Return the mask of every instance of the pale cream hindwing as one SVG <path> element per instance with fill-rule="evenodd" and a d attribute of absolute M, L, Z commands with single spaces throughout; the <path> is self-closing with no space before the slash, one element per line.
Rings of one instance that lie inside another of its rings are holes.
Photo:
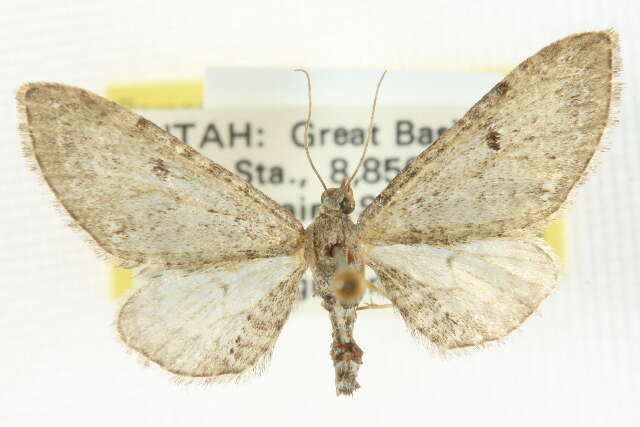
<path fill-rule="evenodd" d="M 99 252 L 129 267 L 142 265 L 193 271 L 208 265 L 225 261 L 289 255 L 302 245 L 302 226 L 290 213 L 254 187 L 200 154 L 150 122 L 117 104 L 78 88 L 48 83 L 31 83 L 21 86 L 17 96 L 19 109 L 22 114 L 21 130 L 25 133 L 25 149 L 64 208 L 97 245 Z"/>
<path fill-rule="evenodd" d="M 122 308 L 118 320 L 118 328 L 121 338 L 132 348 L 171 372 L 183 376 L 216 380 L 235 376 L 261 367 L 270 354 L 277 337 L 297 298 L 299 282 L 305 268 L 293 257 L 277 257 L 253 259 L 241 262 L 224 262 L 211 267 L 204 271 L 188 275 L 171 272 L 166 272 L 150 280 L 129 298 Z"/>
<path fill-rule="evenodd" d="M 539 239 L 492 238 L 448 247 L 395 245 L 371 248 L 369 263 L 380 279 L 380 287 L 399 311 L 410 330 L 428 339 L 440 349 L 445 350 L 478 345 L 499 339 L 512 331 L 534 312 L 543 299 L 553 290 L 558 277 L 558 269 L 550 253 Z"/>
<path fill-rule="evenodd" d="M 610 31 L 573 35 L 550 45 L 522 63 L 484 97 L 463 117 L 396 177 L 359 218 L 360 238 L 371 245 L 412 244 L 447 245 L 498 236 L 530 235 L 541 230 L 562 206 L 572 190 L 581 180 L 601 142 L 604 130 L 611 119 L 612 102 L 616 99 L 617 87 L 612 81 L 619 69 L 616 35 Z"/>

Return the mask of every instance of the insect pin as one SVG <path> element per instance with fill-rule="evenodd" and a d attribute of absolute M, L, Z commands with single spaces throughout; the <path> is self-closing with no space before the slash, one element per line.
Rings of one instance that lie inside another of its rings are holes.
<path fill-rule="evenodd" d="M 616 34 L 609 30 L 572 35 L 549 45 L 520 64 L 406 168 L 378 196 L 353 223 L 349 216 L 355 205 L 351 184 L 359 168 L 337 188 L 327 188 L 312 162 L 308 150 L 309 103 L 305 150 L 313 169 L 324 186 L 319 215 L 306 230 L 293 215 L 262 192 L 145 119 L 119 105 L 78 88 L 52 83 L 26 83 L 17 93 L 24 150 L 57 199 L 100 256 L 137 271 L 142 283 L 125 301 L 117 318 L 117 330 L 124 344 L 180 378 L 216 381 L 248 375 L 263 367 L 298 296 L 298 284 L 305 269 L 311 268 L 334 331 L 330 353 L 334 364 L 337 395 L 351 395 L 358 387 L 357 376 L 363 353 L 353 339 L 353 327 L 363 294 L 373 286 L 363 277 L 366 264 L 378 275 L 377 287 L 403 319 L 410 331 L 442 351 L 482 345 L 504 337 L 525 321 L 556 286 L 559 271 L 553 255 L 538 235 L 557 216 L 578 184 L 584 179 L 610 122 L 619 91 L 614 79 L 619 69 Z M 373 126 L 374 103 L 369 129 Z"/>

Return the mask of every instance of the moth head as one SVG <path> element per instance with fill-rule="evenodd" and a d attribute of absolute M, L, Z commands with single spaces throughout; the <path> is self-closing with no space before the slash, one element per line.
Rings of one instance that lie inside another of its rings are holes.
<path fill-rule="evenodd" d="M 352 190 L 346 178 L 342 183 L 340 187 L 334 188 L 329 188 L 324 191 L 321 197 L 322 208 L 331 211 L 338 211 L 344 214 L 349 214 L 353 212 L 355 208 L 355 201 Z"/>
<path fill-rule="evenodd" d="M 337 188 L 328 188 L 314 165 L 309 152 L 309 130 L 311 118 L 311 83 L 309 75 L 307 71 L 303 69 L 297 69 L 294 71 L 299 71 L 304 73 L 307 79 L 308 109 L 307 118 L 305 123 L 304 140 L 304 148 L 310 165 L 325 190 L 321 197 L 321 211 L 340 212 L 344 214 L 351 214 L 355 208 L 355 202 L 351 188 L 350 183 L 355 178 L 357 173 L 364 161 L 369 143 L 371 139 L 374 128 L 374 117 L 380 86 L 387 72 L 383 72 L 377 84 L 367 133 L 361 157 L 353 173 L 350 177 L 343 180 L 341 186 Z"/>

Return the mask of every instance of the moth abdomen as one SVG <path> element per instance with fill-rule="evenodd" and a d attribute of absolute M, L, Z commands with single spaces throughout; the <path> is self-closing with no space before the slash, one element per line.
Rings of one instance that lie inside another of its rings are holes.
<path fill-rule="evenodd" d="M 362 362 L 363 352 L 355 342 L 347 343 L 337 343 L 333 342 L 331 349 L 331 356 L 334 361 L 335 373 L 336 391 L 338 395 L 352 395 L 354 391 L 361 387 L 357 381 L 357 374 L 359 366 Z"/>

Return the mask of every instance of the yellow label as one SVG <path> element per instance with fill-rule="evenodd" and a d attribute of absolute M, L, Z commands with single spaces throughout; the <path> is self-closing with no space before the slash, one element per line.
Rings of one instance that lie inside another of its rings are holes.
<path fill-rule="evenodd" d="M 107 97 L 112 100 L 131 109 L 174 108 L 198 108 L 202 107 L 203 100 L 202 96 L 203 90 L 203 85 L 199 82 L 177 82 L 179 83 L 154 84 L 122 85 L 112 86 L 107 88 Z"/>
<path fill-rule="evenodd" d="M 566 251 L 565 220 L 559 220 L 554 222 L 548 227 L 543 236 L 547 242 L 552 248 L 554 252 L 558 257 L 560 263 L 563 268 L 567 266 Z"/>

